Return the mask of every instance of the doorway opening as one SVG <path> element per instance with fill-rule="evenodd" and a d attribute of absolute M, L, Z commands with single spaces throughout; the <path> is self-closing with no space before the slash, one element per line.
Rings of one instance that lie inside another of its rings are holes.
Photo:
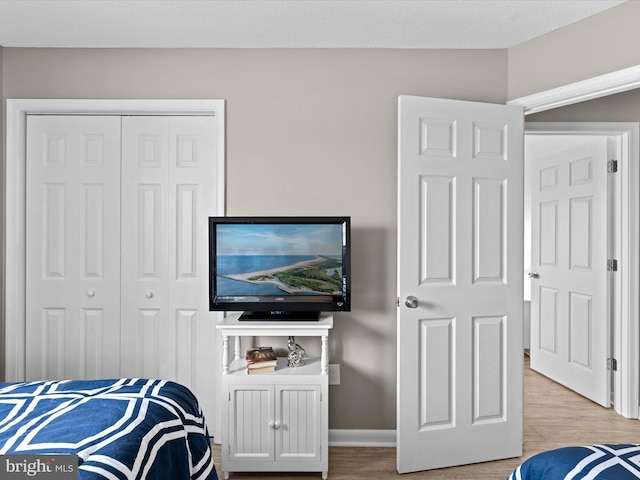
<path fill-rule="evenodd" d="M 612 287 L 607 293 L 608 299 L 607 308 L 611 318 L 610 343 L 602 346 L 609 352 L 602 360 L 612 367 L 615 359 L 617 369 L 600 368 L 600 375 L 610 375 L 611 391 L 615 411 L 626 418 L 638 418 L 638 397 L 637 393 L 638 379 L 638 327 L 636 290 L 638 271 L 637 260 L 638 238 L 634 231 L 634 222 L 631 212 L 635 210 L 637 203 L 638 169 L 637 161 L 638 123 L 554 123 L 530 122 L 525 124 L 525 139 L 547 139 L 549 143 L 556 142 L 563 136 L 578 138 L 594 138 L 606 143 L 608 152 L 614 152 L 618 165 L 616 174 L 609 174 L 605 171 L 592 172 L 591 174 L 608 177 L 608 232 L 600 232 L 601 236 L 608 236 L 609 250 L 606 261 L 615 259 L 619 267 L 615 272 L 600 271 L 600 275 L 608 275 Z M 537 277 L 536 268 L 531 266 L 531 183 L 541 179 L 532 177 L 525 148 L 525 272 Z M 528 317 L 526 292 L 531 292 L 531 277 L 525 275 L 525 307 L 524 344 L 525 350 L 532 346 L 528 344 L 531 324 L 527 324 Z M 537 321 L 531 316 L 531 322 Z"/>

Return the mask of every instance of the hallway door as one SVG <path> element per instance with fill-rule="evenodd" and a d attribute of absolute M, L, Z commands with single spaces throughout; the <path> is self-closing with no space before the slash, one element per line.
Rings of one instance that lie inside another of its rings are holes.
<path fill-rule="evenodd" d="M 527 162 L 530 162 L 532 184 L 531 189 L 531 368 L 606 407 L 610 405 L 610 375 L 607 362 L 610 356 L 611 332 L 611 306 L 609 300 L 609 274 L 607 270 L 610 228 L 608 211 L 609 205 L 607 163 L 609 157 L 607 137 L 600 135 L 572 135 L 540 136 L 533 135 L 526 138 Z"/>

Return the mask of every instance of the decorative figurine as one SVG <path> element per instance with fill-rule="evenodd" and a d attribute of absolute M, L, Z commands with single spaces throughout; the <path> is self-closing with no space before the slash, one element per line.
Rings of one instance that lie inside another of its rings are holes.
<path fill-rule="evenodd" d="M 289 351 L 288 356 L 288 367 L 294 367 L 303 366 L 305 363 L 303 357 L 305 357 L 306 353 L 305 349 L 295 342 L 294 336 L 289 336 L 288 339 L 287 346 Z"/>

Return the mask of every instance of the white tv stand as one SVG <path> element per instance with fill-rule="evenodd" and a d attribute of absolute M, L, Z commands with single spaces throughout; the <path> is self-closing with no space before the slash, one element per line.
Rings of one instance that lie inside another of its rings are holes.
<path fill-rule="evenodd" d="M 223 478 L 228 480 L 230 472 L 260 471 L 265 472 L 321 472 L 323 480 L 328 478 L 328 335 L 333 326 L 333 314 L 321 314 L 318 321 L 239 321 L 239 312 L 227 316 L 215 326 L 221 330 L 223 345 L 222 357 L 221 448 Z M 268 336 L 321 337 L 321 358 L 305 357 L 305 365 L 300 367 L 287 367 L 287 357 L 279 358 L 276 372 L 247 375 L 240 339 L 243 336 Z M 229 338 L 235 336 L 234 359 L 230 359 Z"/>

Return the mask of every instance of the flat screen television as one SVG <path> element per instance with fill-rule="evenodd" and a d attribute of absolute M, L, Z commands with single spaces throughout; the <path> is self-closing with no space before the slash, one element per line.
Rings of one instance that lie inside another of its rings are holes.
<path fill-rule="evenodd" d="M 209 217 L 210 284 L 210 311 L 244 311 L 241 320 L 317 320 L 319 312 L 350 311 L 351 306 L 350 289 L 350 217 Z"/>

